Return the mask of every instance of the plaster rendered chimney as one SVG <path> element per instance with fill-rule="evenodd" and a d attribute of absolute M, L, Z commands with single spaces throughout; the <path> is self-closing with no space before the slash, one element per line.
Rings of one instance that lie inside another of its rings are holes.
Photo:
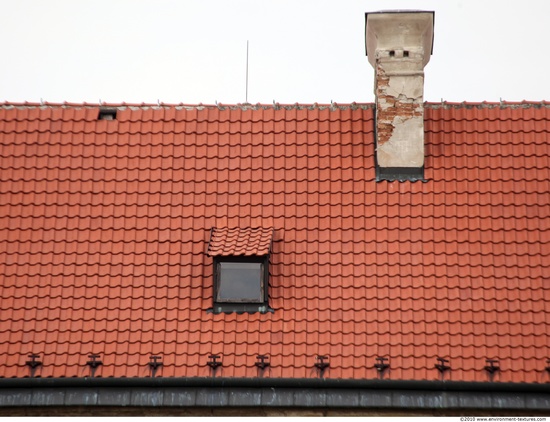
<path fill-rule="evenodd" d="M 375 70 L 376 124 L 376 163 L 378 180 L 416 180 L 423 179 L 424 153 L 424 107 L 423 103 L 424 79 L 424 68 L 431 56 L 433 43 L 434 12 L 410 11 L 386 11 L 366 14 L 366 49 L 369 61 Z"/>

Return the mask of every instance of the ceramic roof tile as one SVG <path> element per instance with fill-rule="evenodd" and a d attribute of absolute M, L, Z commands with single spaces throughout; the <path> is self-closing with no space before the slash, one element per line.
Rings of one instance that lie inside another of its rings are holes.
<path fill-rule="evenodd" d="M 88 353 L 100 353 L 105 363 L 101 376 L 146 376 L 149 353 L 163 355 L 162 376 L 208 376 L 207 355 L 214 352 L 223 355 L 226 376 L 257 376 L 250 364 L 258 353 L 270 354 L 272 377 L 314 377 L 315 354 L 330 355 L 331 365 L 326 377 L 376 377 L 375 356 L 389 356 L 392 379 L 436 379 L 435 357 L 443 354 L 451 360 L 453 380 L 488 381 L 483 369 L 486 357 L 499 357 L 503 369 L 497 381 L 545 382 L 539 376 L 550 354 L 548 258 L 550 254 L 549 109 L 541 104 L 497 105 L 426 105 L 426 183 L 374 182 L 373 106 L 211 107 L 118 107 L 117 121 L 96 121 L 99 109 L 87 106 L 4 107 L 0 108 L 0 332 L 2 336 L 0 377 L 28 377 L 27 354 L 37 352 L 46 363 L 39 376 L 88 376 Z M 271 314 L 208 314 L 205 310 L 212 305 L 212 255 L 265 254 L 271 249 L 270 304 L 276 311 Z"/>

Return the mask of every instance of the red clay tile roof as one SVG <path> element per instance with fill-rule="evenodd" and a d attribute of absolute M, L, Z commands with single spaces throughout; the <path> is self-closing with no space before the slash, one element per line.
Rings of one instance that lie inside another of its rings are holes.
<path fill-rule="evenodd" d="M 97 352 L 103 362 L 95 374 L 105 377 L 149 376 L 149 355 L 161 355 L 164 364 L 157 374 L 164 377 L 209 376 L 208 354 L 221 354 L 223 365 L 216 376 L 257 377 L 256 354 L 269 354 L 271 365 L 264 377 L 316 377 L 315 355 L 330 356 L 326 378 L 376 378 L 375 357 L 389 357 L 389 379 L 438 379 L 436 356 L 448 357 L 452 368 L 448 380 L 486 381 L 485 358 L 498 358 L 501 369 L 496 381 L 547 382 L 546 361 L 550 356 L 550 109 L 547 104 L 428 105 L 426 112 L 426 182 L 374 182 L 373 106 L 211 107 L 119 107 L 115 121 L 97 121 L 98 108 L 84 105 L 0 107 L 0 377 L 28 377 L 27 354 L 38 353 L 43 364 L 35 374 L 44 377 L 79 377 L 89 375 L 88 354 Z M 274 227 L 270 272 L 270 303 L 275 313 L 214 314 L 205 312 L 212 304 L 212 259 L 206 253 L 212 227 Z"/>
<path fill-rule="evenodd" d="M 273 228 L 213 228 L 211 234 L 207 252 L 209 256 L 264 256 L 269 254 L 273 236 Z"/>

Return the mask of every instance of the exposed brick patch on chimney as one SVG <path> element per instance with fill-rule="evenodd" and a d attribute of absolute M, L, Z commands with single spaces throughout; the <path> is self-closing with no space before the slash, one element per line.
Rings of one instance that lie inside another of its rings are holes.
<path fill-rule="evenodd" d="M 395 97 L 395 92 L 390 85 L 390 79 L 379 62 L 376 69 L 376 79 L 377 117 L 377 123 L 378 147 L 382 146 L 391 139 L 394 130 L 398 125 L 396 119 L 402 124 L 406 120 L 416 117 L 424 119 L 422 95 L 418 97 L 409 97 L 403 93 Z"/>

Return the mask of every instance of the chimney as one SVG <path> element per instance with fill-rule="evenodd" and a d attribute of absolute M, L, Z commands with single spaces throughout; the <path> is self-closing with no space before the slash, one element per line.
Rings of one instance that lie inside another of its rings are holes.
<path fill-rule="evenodd" d="M 376 122 L 376 158 L 377 180 L 424 180 L 424 108 L 423 104 L 424 68 L 431 56 L 433 43 L 434 12 L 414 11 L 385 11 L 366 14 L 366 50 L 369 61 L 375 70 Z"/>

